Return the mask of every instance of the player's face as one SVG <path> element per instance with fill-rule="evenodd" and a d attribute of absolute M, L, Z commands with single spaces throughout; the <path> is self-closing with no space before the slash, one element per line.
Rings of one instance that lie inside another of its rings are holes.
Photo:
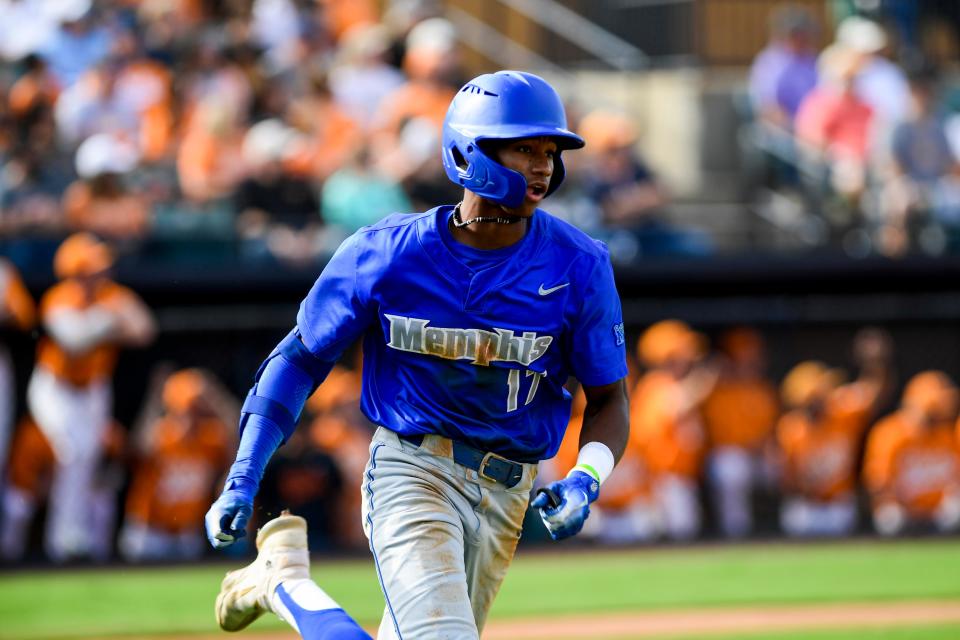
<path fill-rule="evenodd" d="M 506 141 L 496 149 L 496 159 L 502 165 L 523 175 L 527 183 L 527 188 L 524 202 L 517 209 L 531 213 L 546 195 L 554 168 L 554 161 L 558 152 L 558 146 L 553 139 L 546 137 L 539 137 Z"/>

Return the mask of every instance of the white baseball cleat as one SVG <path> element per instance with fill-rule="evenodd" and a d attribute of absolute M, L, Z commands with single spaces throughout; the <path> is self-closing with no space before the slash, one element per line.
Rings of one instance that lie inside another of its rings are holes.
<path fill-rule="evenodd" d="M 224 631 L 238 631 L 246 627 L 267 611 L 274 612 L 271 601 L 278 585 L 285 580 L 298 579 L 309 579 L 309 555 L 307 543 L 307 525 L 304 519 L 285 511 L 259 530 L 256 540 L 258 554 L 256 560 L 245 567 L 226 574 L 216 601 L 216 614 L 219 625 Z"/>

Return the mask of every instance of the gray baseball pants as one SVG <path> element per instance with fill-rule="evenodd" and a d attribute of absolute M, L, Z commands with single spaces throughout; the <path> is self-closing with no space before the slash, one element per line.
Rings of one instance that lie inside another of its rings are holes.
<path fill-rule="evenodd" d="M 397 434 L 381 426 L 373 437 L 363 483 L 363 522 L 386 603 L 377 640 L 461 640 L 478 639 L 488 613 L 514 555 L 538 465 L 525 463 L 521 481 L 509 489 L 453 461 L 451 440 L 428 434 L 419 447 L 399 438 Z"/>

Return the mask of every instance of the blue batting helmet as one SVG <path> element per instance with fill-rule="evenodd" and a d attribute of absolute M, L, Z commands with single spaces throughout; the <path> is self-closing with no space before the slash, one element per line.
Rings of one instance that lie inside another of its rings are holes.
<path fill-rule="evenodd" d="M 506 168 L 485 153 L 480 144 L 486 140 L 504 140 L 548 136 L 556 141 L 558 148 L 547 196 L 557 189 L 565 174 L 559 151 L 584 147 L 583 139 L 567 129 L 564 107 L 556 91 L 543 79 L 533 74 L 515 71 L 500 71 L 493 74 L 484 74 L 468 82 L 455 96 L 445 117 L 442 135 L 442 158 L 444 167 L 450 180 L 483 197 L 506 206 L 516 206 L 523 202 L 527 186 L 526 181 L 520 173 Z"/>

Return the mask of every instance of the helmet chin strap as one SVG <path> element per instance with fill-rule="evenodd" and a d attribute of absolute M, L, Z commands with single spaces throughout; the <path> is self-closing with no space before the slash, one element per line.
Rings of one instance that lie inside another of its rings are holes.
<path fill-rule="evenodd" d="M 476 223 L 515 224 L 524 218 L 519 216 L 482 216 L 473 218 L 466 221 L 462 220 L 460 211 L 462 202 L 455 206 L 453 214 L 453 225 L 457 228 L 464 228 L 471 224 Z"/>

